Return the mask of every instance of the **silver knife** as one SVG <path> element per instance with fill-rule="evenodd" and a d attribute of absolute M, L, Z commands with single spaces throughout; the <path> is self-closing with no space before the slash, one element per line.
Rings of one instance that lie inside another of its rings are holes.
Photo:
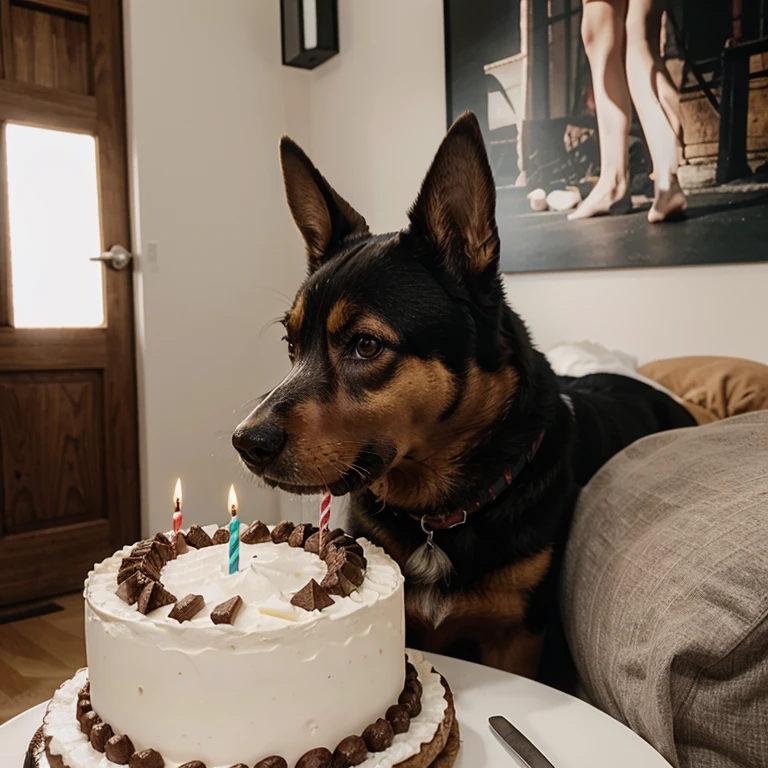
<path fill-rule="evenodd" d="M 491 727 L 511 751 L 522 760 L 530 768 L 555 768 L 552 764 L 532 742 L 503 716 L 491 716 L 488 721 Z"/>

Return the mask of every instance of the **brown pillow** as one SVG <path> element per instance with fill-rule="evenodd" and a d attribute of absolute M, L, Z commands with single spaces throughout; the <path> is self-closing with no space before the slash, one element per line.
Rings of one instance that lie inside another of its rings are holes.
<path fill-rule="evenodd" d="M 636 731 L 678 768 L 742 768 L 768 765 L 768 411 L 735 417 L 707 426 L 661 433 L 639 440 L 609 461 L 584 489 L 578 502 L 564 565 L 561 594 L 561 609 L 568 638 L 586 698 Z"/>
<path fill-rule="evenodd" d="M 738 358 L 701 356 L 676 358 L 651 362 L 639 367 L 638 372 L 668 388 L 684 401 L 683 403 L 699 424 L 708 423 L 744 413 L 768 409 L 768 366 L 757 362 Z"/>

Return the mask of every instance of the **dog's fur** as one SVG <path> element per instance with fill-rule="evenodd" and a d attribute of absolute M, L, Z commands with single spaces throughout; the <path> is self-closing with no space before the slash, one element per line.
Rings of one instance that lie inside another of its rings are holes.
<path fill-rule="evenodd" d="M 372 236 L 363 217 L 334 191 L 296 144 L 283 137 L 280 152 L 289 207 L 306 243 L 309 273 L 284 321 L 293 369 L 237 429 L 232 439 L 247 466 L 269 484 L 292 492 L 350 494 L 350 530 L 383 546 L 405 570 L 409 642 L 429 650 L 451 653 L 514 672 L 536 675 L 546 628 L 551 618 L 558 569 L 578 488 L 612 455 L 642 435 L 694 423 L 674 400 L 638 381 L 608 374 L 564 382 L 554 375 L 545 357 L 533 347 L 523 322 L 505 303 L 499 271 L 499 242 L 495 220 L 495 189 L 477 120 L 467 112 L 452 126 L 438 151 L 402 232 Z M 477 496 L 530 449 L 543 429 L 545 433 L 539 451 L 506 491 L 454 529 L 435 531 L 433 549 L 426 548 L 421 516 L 446 517 L 473 506 Z"/>

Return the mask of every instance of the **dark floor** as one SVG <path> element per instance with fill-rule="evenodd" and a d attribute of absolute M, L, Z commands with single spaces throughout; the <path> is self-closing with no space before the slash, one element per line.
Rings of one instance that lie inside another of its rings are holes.
<path fill-rule="evenodd" d="M 572 222 L 566 221 L 566 214 L 546 212 L 504 217 L 502 196 L 500 199 L 498 222 L 502 246 L 502 269 L 506 272 L 515 272 L 753 262 L 768 261 L 768 190 L 755 192 L 710 192 L 690 195 L 687 215 L 682 221 L 649 226 L 646 217 L 649 204 L 639 206 L 629 215 L 612 217 L 608 216 Z"/>

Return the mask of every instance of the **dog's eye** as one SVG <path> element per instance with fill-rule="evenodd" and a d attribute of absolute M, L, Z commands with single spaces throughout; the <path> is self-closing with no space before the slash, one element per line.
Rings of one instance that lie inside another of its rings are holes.
<path fill-rule="evenodd" d="M 283 336 L 282 340 L 288 342 L 288 353 L 290 358 L 293 358 L 295 356 L 296 350 L 295 344 L 290 341 L 287 336 Z"/>
<path fill-rule="evenodd" d="M 382 341 L 372 336 L 366 335 L 360 335 L 355 342 L 354 351 L 355 356 L 359 359 L 369 360 L 374 358 L 379 355 L 383 347 Z"/>

